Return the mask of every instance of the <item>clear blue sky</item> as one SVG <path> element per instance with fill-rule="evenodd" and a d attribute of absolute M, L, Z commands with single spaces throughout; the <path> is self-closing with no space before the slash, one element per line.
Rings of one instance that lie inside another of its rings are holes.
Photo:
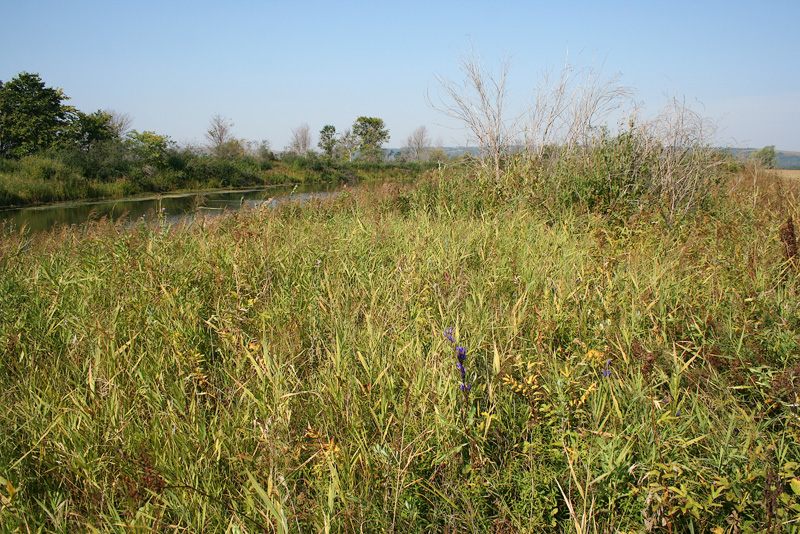
<path fill-rule="evenodd" d="M 800 150 L 800 1 L 566 1 L 299 1 L 86 1 L 0 0 L 0 80 L 8 80 L 22 71 L 39 73 L 46 84 L 62 88 L 77 108 L 86 112 L 107 108 L 132 116 L 134 129 L 157 131 L 183 143 L 202 143 L 211 116 L 218 113 L 234 121 L 234 134 L 244 139 L 269 140 L 275 150 L 286 146 L 292 129 L 306 122 L 315 134 L 327 123 L 343 131 L 360 115 L 382 117 L 391 131 L 390 147 L 400 147 L 414 128 L 423 125 L 446 146 L 465 144 L 466 134 L 426 104 L 425 93 L 439 94 L 435 74 L 460 81 L 455 54 L 468 48 L 471 40 L 492 66 L 506 53 L 511 57 L 510 91 L 515 108 L 530 101 L 542 71 L 562 65 L 566 56 L 582 67 L 598 57 L 606 74 L 621 73 L 621 82 L 636 89 L 638 100 L 654 113 L 671 93 L 684 98 L 693 108 L 719 123 L 721 141 L 728 145 Z"/>

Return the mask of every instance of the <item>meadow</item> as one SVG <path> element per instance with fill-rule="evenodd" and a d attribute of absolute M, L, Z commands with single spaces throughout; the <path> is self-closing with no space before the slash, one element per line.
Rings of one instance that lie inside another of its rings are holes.
<path fill-rule="evenodd" d="M 790 179 L 795 180 L 800 180 L 800 170 L 795 170 L 779 169 L 774 171 L 773 172 L 780 178 L 786 180 Z"/>
<path fill-rule="evenodd" d="M 743 166 L 719 166 L 694 204 L 671 212 L 666 197 L 637 194 L 614 178 L 599 185 L 598 177 L 626 176 L 608 152 L 595 158 L 579 184 L 575 168 L 538 170 L 523 162 L 507 166 L 502 183 L 468 167 L 439 167 L 412 183 L 241 213 L 189 228 L 169 225 L 156 213 L 130 230 L 104 221 L 34 235 L 7 228 L 0 239 L 0 446 L 0 532 L 376 532 L 507 533 L 562 532 L 800 532 L 800 374 L 795 184 Z"/>

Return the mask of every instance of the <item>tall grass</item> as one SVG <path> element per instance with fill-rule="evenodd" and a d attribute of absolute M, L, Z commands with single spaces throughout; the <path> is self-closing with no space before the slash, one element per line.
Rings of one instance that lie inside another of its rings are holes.
<path fill-rule="evenodd" d="M 18 160 L 0 159 L 0 207 L 17 207 L 71 200 L 118 199 L 137 194 L 192 190 L 264 186 L 284 184 L 329 182 L 382 178 L 411 178 L 436 164 L 415 162 L 399 163 L 351 163 L 337 162 L 316 156 L 298 157 L 289 155 L 280 160 L 246 156 L 226 158 L 197 155 L 188 150 L 174 150 L 154 165 L 132 159 L 122 151 L 109 153 L 98 149 L 87 153 L 65 150 L 55 150 L 24 157 Z"/>
<path fill-rule="evenodd" d="M 764 191 L 753 210 L 751 187 L 737 190 L 668 227 L 656 209 L 642 209 L 611 218 L 603 209 L 557 209 L 532 197 L 500 196 L 448 169 L 410 186 L 387 185 L 378 190 L 235 215 L 192 227 L 170 227 L 157 217 L 130 230 L 99 222 L 83 229 L 28 236 L 6 229 L 0 244 L 0 414 L 0 523 L 6 531 L 375 532 L 797 532 L 800 519 L 797 276 L 778 236 L 788 214 L 798 218 L 795 206 L 784 201 L 767 204 Z"/>

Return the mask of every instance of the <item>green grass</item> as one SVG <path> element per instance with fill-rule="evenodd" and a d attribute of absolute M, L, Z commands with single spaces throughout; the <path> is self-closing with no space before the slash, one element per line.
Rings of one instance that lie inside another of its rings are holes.
<path fill-rule="evenodd" d="M 797 275 L 785 258 L 778 232 L 794 205 L 751 201 L 745 184 L 670 227 L 650 208 L 613 218 L 599 211 L 543 209 L 535 198 L 503 202 L 468 177 L 444 170 L 408 186 L 392 185 L 330 199 L 235 215 L 192 229 L 143 224 L 130 230 L 106 224 L 31 236 L 7 232 L 0 242 L 0 423 L 0 529 L 11 532 L 575 532 L 797 532 L 800 518 L 800 439 Z M 465 347 L 467 395 L 460 390 L 455 346 Z M 452 326 L 455 344 L 443 335 Z"/>
<path fill-rule="evenodd" d="M 396 163 L 334 162 L 318 157 L 298 157 L 260 161 L 250 157 L 222 158 L 194 155 L 188 152 L 176 152 L 168 163 L 155 167 L 131 160 L 112 161 L 118 168 L 104 168 L 96 169 L 87 163 L 88 155 L 76 155 L 69 152 L 52 151 L 24 157 L 18 160 L 0 159 L 0 208 L 31 206 L 63 201 L 109 199 L 120 199 L 139 194 L 293 184 L 384 179 L 406 179 L 415 177 L 435 163 Z"/>

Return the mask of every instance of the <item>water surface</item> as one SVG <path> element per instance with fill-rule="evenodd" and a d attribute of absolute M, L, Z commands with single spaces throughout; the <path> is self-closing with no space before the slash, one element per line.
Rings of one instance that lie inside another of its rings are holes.
<path fill-rule="evenodd" d="M 306 198 L 312 195 L 328 196 L 338 188 L 336 184 L 325 183 L 284 186 L 276 186 L 244 190 L 211 191 L 173 194 L 109 201 L 101 201 L 62 203 L 38 207 L 7 210 L 0 210 L 0 224 L 19 229 L 24 226 L 33 231 L 49 230 L 58 225 L 75 225 L 105 217 L 114 221 L 120 220 L 133 222 L 142 217 L 149 218 L 162 211 L 170 221 L 175 222 L 198 216 L 208 217 L 236 211 L 245 207 L 256 207 L 265 203 L 274 203 L 291 198 Z"/>

